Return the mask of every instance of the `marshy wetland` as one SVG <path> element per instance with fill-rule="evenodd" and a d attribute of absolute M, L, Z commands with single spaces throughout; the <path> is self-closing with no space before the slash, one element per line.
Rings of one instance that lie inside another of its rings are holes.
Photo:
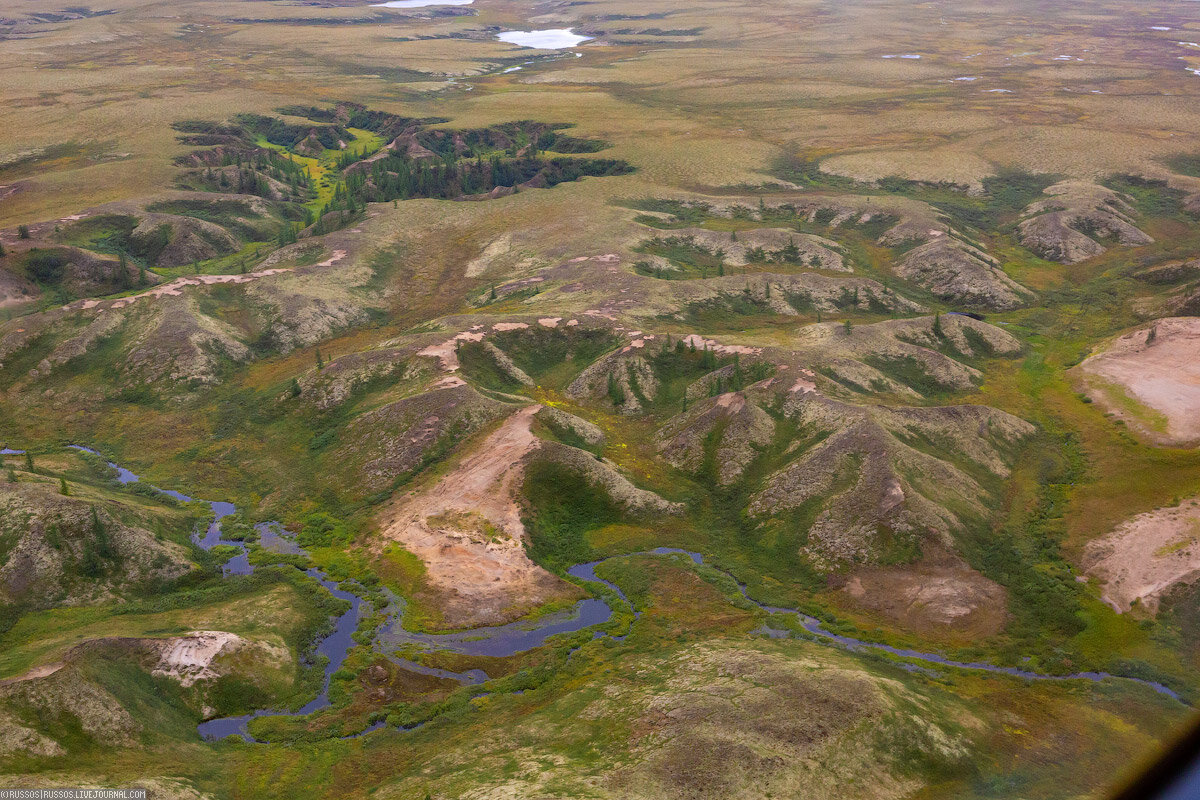
<path fill-rule="evenodd" d="M 0 16 L 0 772 L 0 786 L 146 786 L 159 797 L 552 798 L 1098 798 L 1183 730 L 1200 699 L 1200 461 L 1194 364 L 1200 289 L 1200 23 L 1194 3 L 1024 2 L 939 4 L 700 1 L 555 3 L 467 0 L 325 3 L 122 0 L 98 9 L 9 0 Z"/>

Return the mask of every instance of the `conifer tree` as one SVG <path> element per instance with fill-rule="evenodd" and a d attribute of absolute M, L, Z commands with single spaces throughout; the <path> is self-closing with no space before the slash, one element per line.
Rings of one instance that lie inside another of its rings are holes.
<path fill-rule="evenodd" d="M 68 486 L 64 478 L 60 477 L 60 494 L 66 496 L 70 494 Z"/>

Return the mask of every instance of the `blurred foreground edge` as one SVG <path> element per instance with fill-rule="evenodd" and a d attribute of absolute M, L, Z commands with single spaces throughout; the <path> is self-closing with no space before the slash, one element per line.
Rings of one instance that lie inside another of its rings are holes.
<path fill-rule="evenodd" d="M 1112 795 L 1110 800 L 1200 800 L 1200 719 L 1194 719 L 1190 728 L 1173 743 L 1157 760 L 1146 765 L 1140 774 L 1127 781 L 1123 787 Z"/>

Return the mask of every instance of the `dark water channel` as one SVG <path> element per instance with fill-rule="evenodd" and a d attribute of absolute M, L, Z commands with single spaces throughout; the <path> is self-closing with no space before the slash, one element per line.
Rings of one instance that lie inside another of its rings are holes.
<path fill-rule="evenodd" d="M 421 650 L 447 650 L 467 655 L 503 657 L 541 647 L 551 636 L 578 631 L 610 621 L 614 611 L 605 600 L 592 597 L 580 601 L 573 609 L 504 625 L 440 634 L 412 632 L 403 627 L 404 600 L 395 596 L 387 611 L 389 619 L 376 636 L 375 647 L 385 654 L 408 645 Z M 331 677 L 340 667 L 355 644 L 352 637 L 362 617 L 366 600 L 341 588 L 322 571 L 312 567 L 306 571 L 335 597 L 350 602 L 350 608 L 334 620 L 334 631 L 318 643 L 317 652 L 326 658 L 322 687 L 318 696 L 297 711 L 262 709 L 246 715 L 209 720 L 197 726 L 202 737 L 213 740 L 235 735 L 250 740 L 246 724 L 255 717 L 272 715 L 303 716 L 330 706 L 328 693 Z M 1066 675 L 1051 675 L 981 662 L 960 662 L 935 653 L 906 649 L 844 636 L 825 629 L 820 621 L 795 609 L 765 605 L 750 597 L 744 584 L 736 582 L 743 597 L 765 613 L 795 616 L 802 628 L 819 641 L 851 651 L 876 650 L 922 664 L 995 673 L 1030 680 L 1087 680 L 1095 682 L 1118 678 L 1139 683 L 1176 700 L 1181 700 L 1175 692 L 1160 683 L 1099 672 L 1083 672 Z M 253 572 L 244 542 L 222 538 L 221 521 L 237 511 L 232 503 L 206 500 L 214 515 L 206 529 L 193 535 L 195 543 L 208 551 L 221 544 L 237 548 L 239 552 L 223 566 L 225 575 L 244 575 Z M 489 678 L 481 669 L 460 673 L 428 667 L 411 660 L 388 655 L 393 662 L 414 672 L 457 680 L 465 684 L 480 684 Z M 262 546 L 275 552 L 305 554 L 278 523 L 261 523 L 256 528 Z M 607 559 L 576 564 L 567 571 L 571 577 L 605 586 L 633 611 L 635 619 L 639 614 L 618 586 L 598 576 L 594 570 Z M 701 553 L 664 547 L 645 552 L 611 557 L 618 558 L 630 555 L 684 555 L 697 565 L 705 564 Z M 139 476 L 110 462 L 122 484 L 138 482 Z M 184 503 L 194 499 L 176 491 L 153 488 Z M 764 627 L 761 632 L 774 637 L 790 636 L 790 632 Z M 899 665 L 911 671 L 930 672 L 919 664 L 904 663 Z M 75 449 L 99 455 L 88 448 L 72 445 Z M 379 722 L 363 733 L 383 726 Z"/>

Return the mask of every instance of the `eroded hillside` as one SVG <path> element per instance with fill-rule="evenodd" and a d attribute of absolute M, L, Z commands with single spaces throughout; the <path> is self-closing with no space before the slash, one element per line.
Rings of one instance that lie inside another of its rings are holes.
<path fill-rule="evenodd" d="M 1174 40 L 1198 24 L 1176 9 L 1120 7 L 910 9 L 760 5 L 490 4 L 409 7 L 219 3 L 170 7 L 125 0 L 111 13 L 17 9 L 0 20 L 0 71 L 33 58 L 29 89 L 5 90 L 0 119 L 22 106 L 48 128 L 68 99 L 45 75 L 94 76 L 97 114 L 130 151 L 76 126 L 48 145 L 21 131 L 21 151 L 0 156 L 0 652 L 0 786 L 137 784 L 177 797 L 762 797 L 1092 797 L 1171 735 L 1200 697 L 1195 346 L 1200 270 L 1200 169 L 1192 108 L 1160 102 L 1153 81 L 1190 97 Z M 105 84 L 129 63 L 158 68 L 198 101 Z M 588 40 L 575 48 L 523 49 L 496 39 L 522 27 L 571 28 Z"/>

